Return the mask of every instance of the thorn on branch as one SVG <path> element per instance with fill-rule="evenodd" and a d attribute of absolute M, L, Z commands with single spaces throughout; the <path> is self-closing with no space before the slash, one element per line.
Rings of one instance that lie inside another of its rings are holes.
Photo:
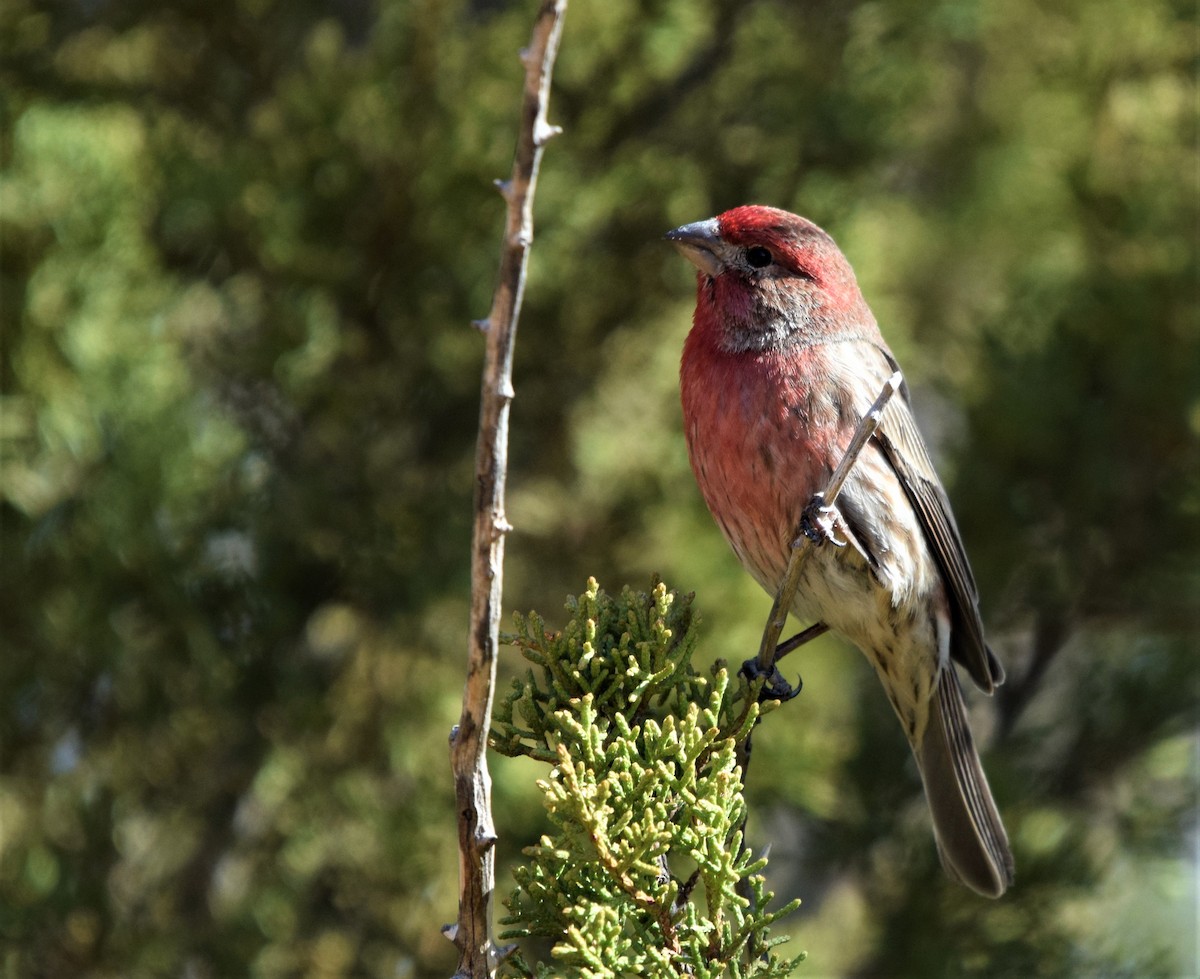
<path fill-rule="evenodd" d="M 506 201 L 511 200 L 512 192 L 512 181 L 499 178 L 495 178 L 493 182 L 494 186 Z"/>
<path fill-rule="evenodd" d="M 555 125 L 551 125 L 539 120 L 535 128 L 534 137 L 534 145 L 539 148 L 543 147 L 552 138 L 562 133 L 562 127 Z"/>
<path fill-rule="evenodd" d="M 515 397 L 515 389 L 510 378 L 503 378 L 497 388 L 496 392 L 497 396 L 508 401 L 512 401 Z"/>
<path fill-rule="evenodd" d="M 482 850 L 488 850 L 495 846 L 498 841 L 498 837 L 495 833 L 480 829 L 476 832 L 476 841 Z"/>
<path fill-rule="evenodd" d="M 493 526 L 498 536 L 512 532 L 515 527 L 504 517 L 497 517 L 493 523 Z"/>
<path fill-rule="evenodd" d="M 456 941 L 459 925 L 456 923 L 452 923 L 442 926 L 441 932 L 452 944 Z"/>
<path fill-rule="evenodd" d="M 460 731 L 460 724 L 454 724 L 451 728 L 448 740 L 452 745 L 457 742 Z"/>
<path fill-rule="evenodd" d="M 486 318 L 475 319 L 471 321 L 471 325 L 480 332 L 485 334 L 489 331 L 491 324 L 489 318 L 485 317 Z"/>

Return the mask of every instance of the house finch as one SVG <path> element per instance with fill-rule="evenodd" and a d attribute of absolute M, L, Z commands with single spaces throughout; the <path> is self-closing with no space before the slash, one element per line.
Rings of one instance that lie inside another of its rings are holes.
<path fill-rule="evenodd" d="M 681 396 L 691 466 L 710 511 L 745 568 L 773 596 L 783 579 L 801 515 L 835 470 L 860 419 L 897 367 L 848 263 L 830 236 L 804 218 L 771 207 L 743 206 L 669 232 L 667 236 L 698 269 L 697 305 L 681 363 Z M 999 897 L 1012 881 L 1014 861 L 970 732 L 954 660 L 989 694 L 1005 678 L 1001 665 L 984 640 L 975 584 L 948 501 L 913 418 L 904 387 L 882 413 L 881 426 L 857 460 L 832 513 L 834 539 L 817 545 L 803 572 L 791 612 L 801 618 L 820 621 L 858 646 L 871 662 L 903 727 L 920 769 L 943 865 L 950 875 L 983 895 Z"/>

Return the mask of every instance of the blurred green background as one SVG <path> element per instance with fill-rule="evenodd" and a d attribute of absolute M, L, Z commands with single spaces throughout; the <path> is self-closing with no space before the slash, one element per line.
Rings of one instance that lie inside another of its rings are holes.
<path fill-rule="evenodd" d="M 491 301 L 503 212 L 490 181 L 509 173 L 532 1 L 6 0 L 0 12 L 0 302 L 3 328 L 0 499 L 0 975 L 7 977 L 400 977 L 449 975 L 454 951 L 437 929 L 456 915 L 457 862 L 447 734 L 459 711 L 465 657 L 472 472 L 482 341 L 469 324 Z M 726 549 L 694 489 L 680 431 L 676 368 L 695 288 L 688 266 L 659 240 L 664 230 L 752 200 L 806 213 L 840 241 L 908 377 L 975 565 L 990 631 L 1011 680 L 995 699 L 973 698 L 987 766 L 1017 854 L 1017 886 L 999 903 L 978 899 L 940 875 L 915 769 L 881 691 L 858 653 L 825 639 L 793 658 L 805 691 L 756 735 L 750 839 L 772 846 L 772 887 L 806 902 L 789 924 L 809 976 L 1183 976 L 1197 974 L 1197 649 L 1200 590 L 1200 324 L 1197 317 L 1196 11 L 1182 0 L 771 2 L 764 0 L 574 0 L 568 15 L 549 116 L 566 130 L 547 150 L 515 373 L 506 605 L 561 619 L 562 600 L 594 573 L 605 587 L 648 586 L 652 572 L 699 597 L 703 656 L 739 661 L 754 650 L 768 604 Z M 510 887 L 509 864 L 543 827 L 531 765 L 495 760 L 500 892 Z"/>

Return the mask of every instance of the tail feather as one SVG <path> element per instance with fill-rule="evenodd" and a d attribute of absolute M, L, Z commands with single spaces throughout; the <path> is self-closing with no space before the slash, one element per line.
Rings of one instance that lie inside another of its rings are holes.
<path fill-rule="evenodd" d="M 943 866 L 950 875 L 986 897 L 1000 897 L 1012 882 L 1014 867 L 1008 839 L 981 765 L 967 721 L 959 680 L 952 664 L 948 664 L 941 671 L 922 745 L 916 751 L 930 808 Z"/>

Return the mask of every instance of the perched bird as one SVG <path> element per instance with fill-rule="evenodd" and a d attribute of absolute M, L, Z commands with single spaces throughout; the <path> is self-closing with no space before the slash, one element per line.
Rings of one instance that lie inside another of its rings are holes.
<path fill-rule="evenodd" d="M 850 265 L 830 236 L 810 221 L 779 209 L 744 206 L 673 230 L 665 236 L 698 268 L 697 303 L 681 361 L 681 395 L 687 443 L 693 471 L 708 507 L 744 567 L 773 596 L 779 589 L 802 515 L 815 494 L 823 490 L 861 419 L 897 366 L 862 295 Z M 975 583 L 948 500 L 913 417 L 905 387 L 885 407 L 879 430 L 859 457 L 835 506 L 832 540 L 818 544 L 803 573 L 791 612 L 802 619 L 818 620 L 859 647 L 873 666 L 904 729 L 921 772 L 943 865 L 950 875 L 985 896 L 999 897 L 1013 880 L 1013 863 L 1008 841 L 973 742 L 954 662 L 988 694 L 1005 679 L 1002 666 L 984 639 Z"/>

